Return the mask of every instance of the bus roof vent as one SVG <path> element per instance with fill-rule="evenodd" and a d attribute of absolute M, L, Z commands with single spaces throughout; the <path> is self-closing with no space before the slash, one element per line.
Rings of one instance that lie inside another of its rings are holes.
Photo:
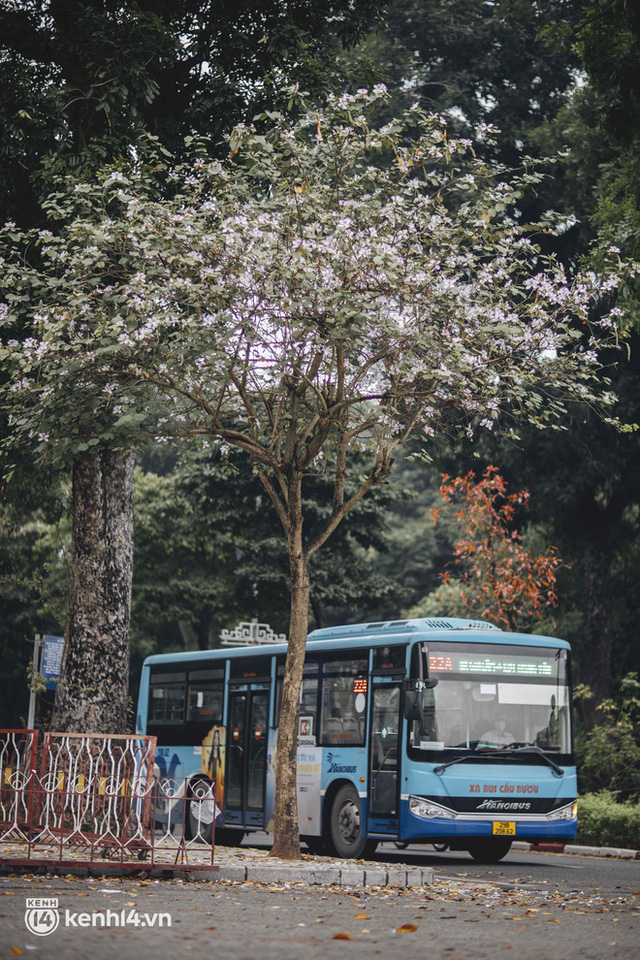
<path fill-rule="evenodd" d="M 377 635 L 404 635 L 429 630 L 499 630 L 494 624 L 484 621 L 476 621 L 459 618 L 427 618 L 406 620 L 384 621 L 319 628 L 309 633 L 308 638 L 312 640 L 332 640 L 362 637 L 371 639 Z"/>
<path fill-rule="evenodd" d="M 478 620 L 468 620 L 461 618 L 424 618 L 413 622 L 420 625 L 423 629 L 432 630 L 500 630 L 497 626 L 491 622 Z"/>
<path fill-rule="evenodd" d="M 308 638 L 312 640 L 327 640 L 366 637 L 370 638 L 379 634 L 401 634 L 412 633 L 421 628 L 421 621 L 413 620 L 398 620 L 396 621 L 384 621 L 319 628 L 309 633 Z"/>

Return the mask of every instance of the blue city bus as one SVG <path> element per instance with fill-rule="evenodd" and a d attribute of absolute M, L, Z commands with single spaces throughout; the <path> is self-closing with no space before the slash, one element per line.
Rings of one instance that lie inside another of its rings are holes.
<path fill-rule="evenodd" d="M 313 631 L 308 638 L 298 721 L 298 794 L 300 835 L 313 852 L 327 852 L 343 857 L 369 856 L 380 841 L 433 844 L 439 849 L 467 850 L 477 861 L 496 862 L 506 855 L 514 839 L 530 842 L 566 842 L 576 837 L 577 815 L 569 643 L 553 638 L 504 632 L 484 621 L 445 618 L 402 620 L 333 627 Z M 198 798 L 208 786 L 217 843 L 235 844 L 247 833 L 272 829 L 277 734 L 286 644 L 148 656 L 143 665 L 137 719 L 138 733 L 157 736 L 157 777 L 172 784 L 177 798 L 181 796 L 187 830 L 203 822 Z"/>

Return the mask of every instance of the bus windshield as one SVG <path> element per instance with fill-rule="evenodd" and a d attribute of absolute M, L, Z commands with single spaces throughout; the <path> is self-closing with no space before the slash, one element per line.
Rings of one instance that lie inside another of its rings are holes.
<path fill-rule="evenodd" d="M 449 644 L 441 642 L 436 645 L 418 644 L 413 651 L 409 689 L 415 689 L 409 727 L 409 746 L 411 755 L 418 759 L 430 760 L 445 753 L 448 758 L 470 752 L 506 751 L 530 747 L 566 761 L 572 752 L 571 714 L 567 650 L 561 649 L 481 644 Z"/>

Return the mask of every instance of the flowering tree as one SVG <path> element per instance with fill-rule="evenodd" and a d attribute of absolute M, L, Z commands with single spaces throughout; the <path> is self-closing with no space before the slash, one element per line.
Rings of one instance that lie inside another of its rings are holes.
<path fill-rule="evenodd" d="M 611 318 L 589 324 L 589 304 L 604 288 L 593 274 L 568 283 L 559 264 L 544 259 L 511 213 L 517 198 L 540 175 L 525 170 L 514 176 L 476 160 L 469 141 L 449 141 L 443 122 L 418 110 L 377 130 L 369 125 L 369 111 L 385 93 L 379 88 L 329 100 L 325 108 L 305 111 L 296 123 L 272 112 L 232 132 L 228 163 L 197 162 L 192 170 L 174 172 L 176 195 L 160 204 L 145 196 L 131 182 L 109 183 L 125 211 L 118 222 L 102 215 L 96 227 L 100 190 L 88 191 L 82 202 L 92 204 L 65 233 L 66 247 L 46 244 L 58 267 L 56 305 L 40 310 L 38 333 L 26 354 L 20 343 L 5 347 L 21 376 L 12 395 L 13 404 L 32 404 L 25 419 L 30 432 L 43 408 L 33 391 L 49 390 L 63 403 L 84 407 L 81 396 L 98 396 L 108 386 L 122 397 L 123 416 L 148 417 L 159 435 L 201 436 L 245 450 L 281 521 L 288 547 L 291 582 L 291 617 L 278 737 L 274 855 L 293 857 L 299 850 L 296 792 L 297 715 L 309 609 L 309 562 L 352 508 L 390 474 L 395 450 L 419 430 L 432 437 L 457 422 L 470 432 L 494 426 L 499 409 L 542 426 L 553 421 L 567 398 L 589 398 L 597 345 L 609 335 Z M 334 493 L 323 523 L 305 536 L 302 488 L 330 476 Z M 24 267 L 12 265 L 7 275 L 17 289 L 24 283 Z M 73 375 L 74 395 L 64 387 Z"/>
<path fill-rule="evenodd" d="M 525 490 L 507 494 L 507 485 L 495 466 L 488 466 L 477 483 L 473 471 L 462 477 L 443 476 L 440 492 L 447 506 L 452 507 L 461 535 L 454 547 L 455 562 L 461 573 L 454 579 L 448 571 L 442 576 L 445 583 L 460 582 L 462 602 L 476 615 L 494 621 L 512 630 L 529 628 L 534 619 L 556 604 L 556 570 L 562 564 L 555 547 L 551 547 L 543 554 L 535 556 L 523 546 L 521 535 L 512 527 L 517 508 L 528 508 L 529 492 Z M 436 523 L 445 508 L 441 507 L 431 511 Z"/>
<path fill-rule="evenodd" d="M 60 174 L 97 172 L 103 164 L 132 165 L 157 150 L 160 158 L 172 151 L 184 156 L 186 138 L 205 134 L 212 139 L 216 156 L 219 138 L 232 122 L 274 102 L 285 79 L 296 76 L 317 91 L 340 82 L 339 46 L 353 44 L 380 12 L 381 0 L 332 0 L 318 5 L 302 0 L 246 0 L 232 5 L 224 0 L 184 0 L 110 3 L 103 0 L 0 0 L 0 153 L 3 175 L 0 181 L 0 206 L 20 225 L 56 226 L 48 220 L 52 208 L 41 204 Z M 50 429 L 38 429 L 33 436 L 50 435 L 56 459 L 69 452 L 73 460 L 74 524 L 66 644 L 53 721 L 59 729 L 125 730 L 127 722 L 130 606 L 133 523 L 133 451 L 137 437 L 136 425 L 122 420 L 117 396 L 110 416 L 106 394 L 93 393 L 72 413 L 69 403 Z M 91 264 L 91 252 L 82 257 L 85 281 L 94 267 L 97 289 L 110 286 L 103 261 Z M 46 300 L 53 304 L 62 261 L 44 257 L 42 267 L 55 267 Z M 15 463 L 15 443 L 26 424 L 16 414 L 9 439 Z M 118 217 L 117 207 L 94 195 L 95 211 Z M 24 465 L 40 454 L 30 443 L 19 454 Z M 115 286 L 127 261 L 122 248 L 123 259 L 113 257 Z M 59 193 L 57 214 L 75 210 Z M 62 287 L 59 317 L 70 316 Z M 78 320 L 86 329 L 95 299 Z M 95 248 L 95 230 L 85 238 L 89 251 Z M 105 360 L 105 340 L 93 344 Z M 28 365 L 33 345 L 26 343 L 24 359 Z M 76 206 L 75 212 L 86 217 L 87 204 Z M 36 284 L 34 303 L 42 296 Z M 111 307 L 119 307 L 114 292 Z M 20 486 L 17 473 L 12 488 Z"/>

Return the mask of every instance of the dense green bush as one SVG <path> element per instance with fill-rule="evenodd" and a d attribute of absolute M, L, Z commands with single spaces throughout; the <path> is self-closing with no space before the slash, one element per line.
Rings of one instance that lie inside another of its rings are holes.
<path fill-rule="evenodd" d="M 640 804 L 631 801 L 617 802 L 614 795 L 607 790 L 578 797 L 578 826 L 577 843 L 587 845 L 617 847 L 640 850 Z"/>
<path fill-rule="evenodd" d="M 631 672 L 621 680 L 616 698 L 604 700 L 595 709 L 595 723 L 591 729 L 579 729 L 576 741 L 576 758 L 578 770 L 579 789 L 581 793 L 597 793 L 601 791 L 610 791 L 623 801 L 638 795 L 640 791 L 640 683 L 637 672 Z M 593 698 L 590 688 L 578 685 L 574 693 L 578 707 L 583 708 Z"/>

